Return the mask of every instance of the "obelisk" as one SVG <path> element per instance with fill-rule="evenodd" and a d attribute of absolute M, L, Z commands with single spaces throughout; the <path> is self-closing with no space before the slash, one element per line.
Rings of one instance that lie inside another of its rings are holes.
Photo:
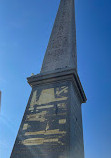
<path fill-rule="evenodd" d="M 86 97 L 79 79 L 77 71 L 77 64 L 76 41 L 75 14 L 74 7 L 74 0 L 61 0 L 58 11 L 52 31 L 47 48 L 43 62 L 40 74 L 35 75 L 27 78 L 28 82 L 32 88 L 32 91 L 24 114 L 13 149 L 10 158 L 84 158 L 84 151 L 83 134 L 82 121 L 81 104 L 86 102 Z"/>

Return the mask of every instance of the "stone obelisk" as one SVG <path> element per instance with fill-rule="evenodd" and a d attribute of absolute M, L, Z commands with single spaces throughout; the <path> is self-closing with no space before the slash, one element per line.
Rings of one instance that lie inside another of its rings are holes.
<path fill-rule="evenodd" d="M 61 0 L 58 11 L 52 31 L 47 48 L 43 62 L 40 74 L 32 76 L 27 79 L 32 88 L 32 90 L 18 133 L 11 155 L 11 158 L 84 158 L 84 154 L 83 133 L 82 123 L 81 104 L 86 102 L 86 97 L 77 73 L 77 65 L 76 42 L 75 14 L 74 7 L 74 0 Z"/>

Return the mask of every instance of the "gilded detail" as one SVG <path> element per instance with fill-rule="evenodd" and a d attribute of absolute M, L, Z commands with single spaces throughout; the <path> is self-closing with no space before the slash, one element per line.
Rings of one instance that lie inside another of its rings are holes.
<path fill-rule="evenodd" d="M 28 138 L 30 139 L 26 139 L 20 143 L 24 144 L 22 145 L 28 145 L 26 146 L 31 145 L 40 145 L 46 143 L 50 143 L 54 142 L 55 144 L 55 142 L 63 145 L 64 144 L 60 141 L 59 140 L 58 138 L 51 138 L 47 139 L 43 138 Z"/>
<path fill-rule="evenodd" d="M 58 107 L 61 108 L 66 108 L 66 103 L 58 103 Z"/>
<path fill-rule="evenodd" d="M 33 93 L 30 105 L 33 106 L 36 102 L 37 91 L 36 89 Z"/>
<path fill-rule="evenodd" d="M 68 91 L 68 87 L 64 86 L 60 88 L 62 88 L 62 90 L 58 90 L 60 89 L 58 88 L 57 87 L 56 94 L 59 95 L 62 93 L 67 93 Z"/>
<path fill-rule="evenodd" d="M 30 125 L 26 124 L 24 124 L 23 126 L 23 130 L 27 130 L 29 126 L 30 128 Z"/>
<path fill-rule="evenodd" d="M 40 106 L 36 108 L 38 109 L 46 109 L 54 107 L 54 105 L 44 105 L 46 106 Z"/>
<path fill-rule="evenodd" d="M 24 135 L 27 137 L 30 136 L 30 138 L 28 138 L 20 142 L 21 143 L 24 145 L 28 146 L 29 145 L 40 145 L 46 143 L 52 143 L 55 145 L 59 144 L 64 145 L 59 139 L 63 138 L 66 134 L 66 132 L 65 130 L 61 130 L 59 129 L 59 125 L 67 123 L 65 118 L 63 119 L 67 113 L 60 110 L 58 113 L 55 113 L 56 105 L 58 109 L 66 109 L 66 105 L 65 101 L 66 101 L 68 97 L 65 95 L 68 91 L 68 87 L 67 86 L 63 86 L 61 87 L 45 89 L 39 92 L 36 89 L 33 93 L 29 109 L 30 113 L 26 117 L 26 121 L 36 121 L 41 122 L 41 127 L 43 122 L 44 124 L 45 122 L 46 126 L 43 125 L 44 129 L 37 131 L 26 131 Z M 50 129 L 50 127 L 54 120 L 55 121 L 57 121 L 57 129 Z M 23 129 L 23 130 L 27 130 L 29 126 L 28 124 L 24 124 Z M 56 117 L 60 117 L 61 119 L 57 120 L 59 119 L 56 120 Z M 31 112 L 35 112 L 33 114 Z M 52 120 L 51 118 L 52 116 Z M 54 119 L 55 117 L 55 120 Z"/>
<path fill-rule="evenodd" d="M 34 114 L 27 115 L 26 121 L 37 121 L 44 122 L 45 120 L 45 116 L 47 112 L 48 111 L 42 111 L 42 112 Z"/>
<path fill-rule="evenodd" d="M 56 135 L 61 134 L 66 134 L 66 131 L 60 131 L 59 129 L 55 129 L 53 130 L 49 130 L 45 131 L 44 129 L 44 131 L 30 132 L 26 132 L 25 135 L 43 135 L 41 134 L 46 135 L 51 135 L 58 134 Z"/>
<path fill-rule="evenodd" d="M 38 101 L 36 103 L 37 105 L 46 104 L 57 101 L 60 101 L 67 100 L 67 97 L 56 98 L 54 94 L 54 88 L 49 88 L 51 89 L 46 89 L 42 91 Z"/>
<path fill-rule="evenodd" d="M 66 119 L 60 119 L 59 122 L 59 124 L 65 124 L 66 123 Z"/>
<path fill-rule="evenodd" d="M 67 97 L 61 96 L 60 98 L 56 98 L 54 92 L 54 88 L 52 88 L 48 89 L 42 90 L 41 94 L 38 100 L 36 100 L 37 96 L 37 90 L 33 92 L 32 98 L 31 101 L 30 106 L 32 106 L 32 109 L 35 104 L 39 105 L 46 104 L 57 101 L 67 100 Z M 58 96 L 63 93 L 67 93 L 68 91 L 68 87 L 64 86 L 63 85 L 62 90 L 58 90 L 60 89 L 58 87 L 56 91 L 57 96 Z M 30 108 L 29 110 L 31 110 Z"/>

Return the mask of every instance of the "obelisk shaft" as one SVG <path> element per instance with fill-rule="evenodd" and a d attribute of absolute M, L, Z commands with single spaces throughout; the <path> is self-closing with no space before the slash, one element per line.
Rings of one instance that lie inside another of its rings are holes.
<path fill-rule="evenodd" d="M 65 68 L 69 68 L 73 69 L 73 68 L 77 70 L 77 64 L 76 45 L 76 34 L 75 19 L 74 0 L 61 0 L 57 15 L 55 21 L 52 31 L 49 41 L 48 45 L 43 62 L 41 70 L 42 74 L 44 72 L 53 71 L 59 69 Z"/>

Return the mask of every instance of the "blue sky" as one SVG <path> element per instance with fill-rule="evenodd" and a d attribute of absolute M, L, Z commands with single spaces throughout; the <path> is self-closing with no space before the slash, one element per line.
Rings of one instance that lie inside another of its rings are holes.
<path fill-rule="evenodd" d="M 22 118 L 31 90 L 31 89 L 27 82 L 26 78 L 30 76 L 32 73 L 36 74 L 40 72 L 40 70 L 47 45 L 56 14 L 60 0 L 32 0 L 0 0 L 0 89 L 2 92 L 2 105 L 0 115 L 0 158 L 9 158 Z M 111 85 L 111 16 L 111 0 L 75 0 L 76 14 L 77 43 L 78 68 L 78 72 L 87 97 L 87 103 L 82 105 L 83 123 L 84 136 L 85 154 L 86 158 L 111 158 L 111 91 L 110 93 Z"/>

